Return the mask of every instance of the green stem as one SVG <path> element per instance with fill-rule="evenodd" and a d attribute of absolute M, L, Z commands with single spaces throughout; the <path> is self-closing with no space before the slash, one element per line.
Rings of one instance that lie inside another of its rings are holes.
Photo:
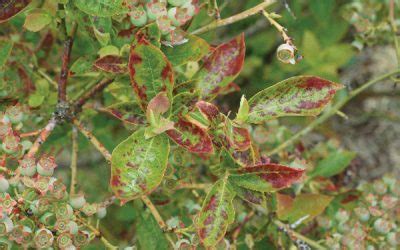
<path fill-rule="evenodd" d="M 323 114 L 318 118 L 312 122 L 306 127 L 281 144 L 277 147 L 267 153 L 267 155 L 272 155 L 280 152 L 286 148 L 294 143 L 302 137 L 310 132 L 318 126 L 334 115 L 346 104 L 352 99 L 359 94 L 371 86 L 383 80 L 392 76 L 400 73 L 400 69 L 388 73 L 380 76 L 370 81 L 356 89 L 350 92 L 348 96 L 338 102 L 329 110 Z"/>

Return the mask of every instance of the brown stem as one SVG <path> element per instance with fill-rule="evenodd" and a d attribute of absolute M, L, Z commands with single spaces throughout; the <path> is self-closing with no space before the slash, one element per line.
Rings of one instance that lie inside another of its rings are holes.
<path fill-rule="evenodd" d="M 113 79 L 104 79 L 97 84 L 90 90 L 75 102 L 75 109 L 79 111 L 86 102 L 99 92 L 100 92 L 115 80 Z"/>
<path fill-rule="evenodd" d="M 141 198 L 142 200 L 146 205 L 149 209 L 152 214 L 156 220 L 159 226 L 162 230 L 165 230 L 167 226 L 166 225 L 166 224 L 155 206 L 147 196 L 142 196 Z"/>
<path fill-rule="evenodd" d="M 92 133 L 92 132 L 85 128 L 83 124 L 79 122 L 75 117 L 74 119 L 73 117 L 72 122 L 81 133 L 92 143 L 95 147 L 104 157 L 107 161 L 109 164 L 111 161 L 111 155 L 110 153 L 104 146 Z"/>
<path fill-rule="evenodd" d="M 73 44 L 74 36 L 76 32 L 77 28 L 77 24 L 74 24 L 71 33 L 71 35 L 67 37 L 66 41 L 64 43 L 64 49 L 62 57 L 62 64 L 61 69 L 60 78 L 58 82 L 58 101 L 61 102 L 65 102 L 67 101 L 66 90 L 67 83 L 69 70 L 69 64 L 71 57 L 71 52 Z"/>
<path fill-rule="evenodd" d="M 44 129 L 42 129 L 39 135 L 35 141 L 27 154 L 28 157 L 33 157 L 38 151 L 40 147 L 47 139 L 51 133 L 54 129 L 56 124 L 56 120 L 53 116 L 47 124 Z"/>

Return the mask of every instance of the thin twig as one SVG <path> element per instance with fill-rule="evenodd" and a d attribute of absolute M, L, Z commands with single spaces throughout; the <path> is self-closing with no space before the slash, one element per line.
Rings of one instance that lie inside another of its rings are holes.
<path fill-rule="evenodd" d="M 85 103 L 94 96 L 105 88 L 115 80 L 113 79 L 106 79 L 101 81 L 97 84 L 90 90 L 76 101 L 74 105 L 76 110 L 80 110 Z"/>
<path fill-rule="evenodd" d="M 179 183 L 175 188 L 175 190 L 184 189 L 207 189 L 211 187 L 212 185 L 213 184 L 201 183 Z"/>
<path fill-rule="evenodd" d="M 292 43 L 292 39 L 291 37 L 287 35 L 286 30 L 286 28 L 285 28 L 281 25 L 274 19 L 273 15 L 269 13 L 264 10 L 262 11 L 263 15 L 265 16 L 272 26 L 273 26 L 281 33 L 283 40 L 287 43 L 293 44 Z"/>
<path fill-rule="evenodd" d="M 400 73 L 400 68 L 398 70 L 385 74 L 370 81 L 356 89 L 350 92 L 348 96 L 335 104 L 331 109 L 327 111 L 318 118 L 311 123 L 306 127 L 292 136 L 292 137 L 282 143 L 277 147 L 267 153 L 267 155 L 272 155 L 281 152 L 281 151 L 294 143 L 302 137 L 310 132 L 315 128 L 337 113 L 340 109 L 352 99 L 359 94 L 371 86 L 375 84 L 392 76 Z"/>
<path fill-rule="evenodd" d="M 259 13 L 267 7 L 272 4 L 276 2 L 275 0 L 266 0 L 252 8 L 249 9 L 236 15 L 223 19 L 217 20 L 207 25 L 192 32 L 192 34 L 197 35 L 213 30 L 217 28 L 229 25 L 247 18 L 251 16 Z"/>
<path fill-rule="evenodd" d="M 82 219 L 78 217 L 77 220 L 92 231 L 95 235 L 95 236 L 100 237 L 100 239 L 106 247 L 108 249 L 117 249 L 119 248 L 113 245 L 103 236 L 102 235 L 100 231 L 93 226 L 91 225 L 83 219 Z"/>
<path fill-rule="evenodd" d="M 71 174 L 70 191 L 70 195 L 76 194 L 75 193 L 76 184 L 77 176 L 77 165 L 78 145 L 77 139 L 78 135 L 78 132 L 75 126 L 72 129 L 72 143 L 71 162 L 70 166 L 71 170 Z"/>
<path fill-rule="evenodd" d="M 165 222 L 159 213 L 156 207 L 155 206 L 147 196 L 142 196 L 141 198 L 142 200 L 146 205 L 149 209 L 153 216 L 157 222 L 160 228 L 164 231 L 165 231 L 167 227 Z"/>
<path fill-rule="evenodd" d="M 34 136 L 36 136 L 40 134 L 41 130 L 36 130 L 38 131 L 34 131 L 23 133 L 22 132 L 19 136 L 20 138 L 24 138 Z"/>
<path fill-rule="evenodd" d="M 313 248 L 322 250 L 327 249 L 315 241 L 306 237 L 299 233 L 293 230 L 287 225 L 278 220 L 275 220 L 273 221 L 275 225 L 284 230 L 289 234 L 291 238 L 295 238 L 300 240 L 306 243 Z"/>
<path fill-rule="evenodd" d="M 32 157 L 36 154 L 40 147 L 47 139 L 51 133 L 54 129 L 57 123 L 55 117 L 51 118 L 47 125 L 46 125 L 44 129 L 42 129 L 39 135 L 35 141 L 27 154 L 28 157 Z"/>
<path fill-rule="evenodd" d="M 72 122 L 83 135 L 92 143 L 95 147 L 104 157 L 107 161 L 109 164 L 111 161 L 111 155 L 110 153 L 104 146 L 92 133 L 92 132 L 85 128 L 83 124 L 79 122 L 75 117 L 74 119 L 73 117 Z"/>

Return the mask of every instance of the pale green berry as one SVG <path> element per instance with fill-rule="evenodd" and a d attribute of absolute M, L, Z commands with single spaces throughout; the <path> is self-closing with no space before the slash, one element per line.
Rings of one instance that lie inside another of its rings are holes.
<path fill-rule="evenodd" d="M 349 232 L 350 232 L 351 229 L 349 225 L 345 223 L 340 223 L 337 227 L 338 232 L 343 233 L 341 234 L 345 234 Z"/>
<path fill-rule="evenodd" d="M 20 161 L 19 170 L 21 174 L 25 176 L 32 177 L 36 172 L 36 166 L 35 159 L 32 157 L 26 157 Z"/>
<path fill-rule="evenodd" d="M 48 248 L 52 246 L 54 239 L 54 237 L 51 231 L 45 228 L 43 228 L 38 230 L 37 230 L 35 234 L 34 240 L 36 247 L 40 249 L 44 248 Z"/>
<path fill-rule="evenodd" d="M 147 3 L 146 6 L 146 10 L 148 19 L 153 21 L 161 17 L 166 15 L 167 13 L 166 5 L 163 3 L 157 2 L 153 2 L 151 3 Z"/>
<path fill-rule="evenodd" d="M 13 230 L 14 226 L 13 221 L 8 217 L 4 217 L 4 218 L 0 220 L 0 236 L 3 236 L 9 233 Z"/>
<path fill-rule="evenodd" d="M 336 212 L 335 217 L 335 218 L 339 223 L 343 223 L 347 221 L 348 221 L 349 217 L 349 213 L 345 210 L 344 209 L 340 209 Z"/>
<path fill-rule="evenodd" d="M 373 227 L 375 231 L 382 234 L 386 234 L 391 230 L 391 226 L 389 222 L 383 219 L 379 218 L 374 223 Z"/>
<path fill-rule="evenodd" d="M 10 186 L 8 181 L 4 176 L 0 175 L 0 193 L 3 193 L 7 191 L 9 187 Z"/>
<path fill-rule="evenodd" d="M 8 107 L 5 113 L 5 114 L 11 122 L 11 123 L 15 124 L 21 122 L 24 116 L 22 107 L 21 106 L 17 104 L 18 105 Z"/>
<path fill-rule="evenodd" d="M 83 194 L 77 194 L 70 197 L 70 205 L 75 209 L 79 209 L 83 207 L 86 203 L 86 201 Z"/>
<path fill-rule="evenodd" d="M 12 133 L 10 133 L 6 135 L 3 140 L 2 147 L 3 151 L 7 153 L 8 154 L 17 154 L 19 150 L 21 147 L 19 141 L 20 143 L 20 138 L 16 136 Z"/>
<path fill-rule="evenodd" d="M 397 204 L 398 203 L 398 199 L 395 197 L 388 195 L 384 195 L 381 200 L 380 203 L 381 208 L 387 210 L 393 209 Z"/>
<path fill-rule="evenodd" d="M 97 218 L 102 219 L 106 216 L 107 212 L 106 208 L 103 206 L 99 206 L 97 210 Z"/>
<path fill-rule="evenodd" d="M 376 193 L 380 195 L 382 195 L 386 193 L 387 191 L 387 186 L 382 180 L 378 180 L 373 183 L 373 188 Z"/>
<path fill-rule="evenodd" d="M 393 246 L 397 246 L 400 245 L 400 232 L 391 232 L 387 234 L 386 238 L 389 244 Z"/>
<path fill-rule="evenodd" d="M 69 232 L 74 235 L 75 234 L 77 233 L 79 229 L 78 224 L 74 221 L 70 221 L 69 224 Z"/>
<path fill-rule="evenodd" d="M 37 165 L 37 171 L 40 175 L 45 176 L 52 176 L 57 165 L 55 161 L 55 158 L 50 156 L 42 156 L 38 162 Z"/>
<path fill-rule="evenodd" d="M 142 5 L 138 7 L 136 7 L 129 13 L 131 22 L 134 25 L 138 27 L 141 27 L 147 24 L 147 14 Z"/>
<path fill-rule="evenodd" d="M 368 209 L 367 209 L 363 207 L 358 207 L 360 208 L 355 208 L 354 211 L 356 215 L 359 219 L 359 220 L 363 222 L 367 222 L 368 221 L 370 217 L 370 213 L 369 213 Z"/>

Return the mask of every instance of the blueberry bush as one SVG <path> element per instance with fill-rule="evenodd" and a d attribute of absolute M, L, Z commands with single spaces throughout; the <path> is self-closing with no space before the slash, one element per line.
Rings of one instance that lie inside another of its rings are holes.
<path fill-rule="evenodd" d="M 335 115 L 351 120 L 341 109 L 371 86 L 385 80 L 397 82 L 400 68 L 386 72 L 355 88 L 340 83 L 340 69 L 349 64 L 356 52 L 377 44 L 394 45 L 396 56 L 400 59 L 398 5 L 395 1 L 287 1 L 146 0 L 0 0 L 0 249 L 334 249 L 397 249 L 399 245 L 399 183 L 392 174 L 371 182 L 357 181 L 357 186 L 343 184 L 343 173 L 357 159 L 357 153 L 346 149 L 332 136 L 313 145 L 302 143 L 304 138 Z M 289 127 L 294 123 L 304 127 L 296 132 Z M 276 84 L 262 83 L 266 74 Z"/>

